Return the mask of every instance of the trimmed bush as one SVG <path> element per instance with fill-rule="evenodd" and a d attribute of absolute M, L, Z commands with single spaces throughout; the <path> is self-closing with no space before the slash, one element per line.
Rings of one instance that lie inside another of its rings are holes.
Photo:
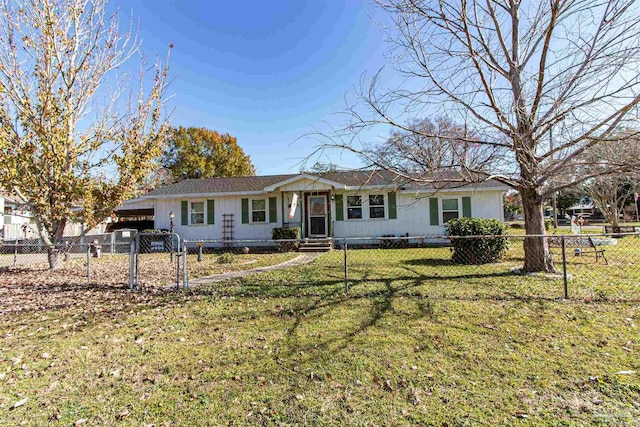
<path fill-rule="evenodd" d="M 272 240 L 299 240 L 301 237 L 301 232 L 300 228 L 296 227 L 281 227 L 277 228 L 272 228 Z M 299 246 L 299 242 L 277 242 L 281 252 L 286 252 L 296 250 Z"/>
<path fill-rule="evenodd" d="M 548 231 L 553 227 L 554 223 L 553 219 L 545 219 L 544 222 L 545 230 Z"/>
<path fill-rule="evenodd" d="M 452 237 L 452 261 L 461 264 L 482 264 L 495 262 L 499 261 L 508 248 L 508 242 L 507 238 L 491 237 L 468 239 L 458 239 Z M 507 229 L 503 223 L 494 219 L 470 218 L 459 218 L 448 221 L 445 225 L 448 236 L 501 236 L 506 235 Z"/>

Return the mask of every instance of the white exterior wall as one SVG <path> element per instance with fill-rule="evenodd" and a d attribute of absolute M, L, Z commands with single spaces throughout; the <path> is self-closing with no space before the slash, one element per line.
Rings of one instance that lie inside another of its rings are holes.
<path fill-rule="evenodd" d="M 442 223 L 441 199 L 459 198 L 460 217 L 462 214 L 461 197 L 466 196 L 471 196 L 471 217 L 491 218 L 503 221 L 502 195 L 501 191 L 488 191 L 439 193 L 433 197 L 438 198 L 438 209 L 439 226 L 431 226 L 430 215 L 429 196 L 396 193 L 397 207 L 397 219 L 388 219 L 389 209 L 387 192 L 385 192 L 385 219 L 368 219 L 368 194 L 381 194 L 377 191 L 359 192 L 344 192 L 344 221 L 335 221 L 335 214 L 333 215 L 334 237 L 375 237 L 389 234 L 397 236 L 407 235 L 411 236 L 442 235 L 446 232 Z M 346 195 L 358 194 L 363 196 L 363 219 L 347 219 L 347 206 Z M 332 209 L 335 213 L 335 202 L 333 202 Z"/>
<path fill-rule="evenodd" d="M 174 211 L 174 230 L 182 239 L 193 240 L 207 239 L 212 240 L 223 240 L 223 214 L 234 214 L 233 240 L 264 240 L 272 238 L 272 228 L 282 227 L 282 202 L 280 193 L 270 193 L 262 195 L 230 196 L 204 198 L 156 199 L 154 218 L 154 227 L 160 229 L 170 229 L 169 212 Z M 181 203 L 184 199 L 190 202 L 205 202 L 205 223 L 206 221 L 206 200 L 214 200 L 214 225 L 182 225 L 181 210 Z M 242 210 L 241 201 L 244 197 L 249 199 L 249 207 L 252 199 L 266 199 L 266 223 L 251 223 L 251 214 L 249 214 L 250 224 L 242 224 Z M 268 197 L 276 197 L 276 204 L 277 222 L 270 222 Z"/>
<path fill-rule="evenodd" d="M 291 188 L 285 192 L 275 192 L 262 195 L 239 195 L 235 196 L 162 199 L 148 202 L 155 205 L 155 229 L 170 229 L 169 212 L 174 211 L 174 231 L 184 239 L 191 240 L 207 239 L 214 240 L 222 240 L 223 236 L 222 219 L 224 214 L 234 214 L 233 240 L 262 240 L 271 239 L 273 228 L 282 226 L 284 222 L 302 222 L 301 209 L 304 199 L 297 188 Z M 471 213 L 473 217 L 491 218 L 503 221 L 502 190 L 464 191 L 443 192 L 431 197 L 438 198 L 439 214 L 439 226 L 430 225 L 429 195 L 396 192 L 397 219 L 389 219 L 388 189 L 377 190 L 336 192 L 332 194 L 343 194 L 344 221 L 336 221 L 336 200 L 331 200 L 331 225 L 333 237 L 376 237 L 388 234 L 399 236 L 441 235 L 445 233 L 442 224 L 441 199 L 446 198 L 461 198 L 465 196 L 471 197 Z M 182 225 L 181 212 L 181 200 L 192 202 L 215 200 L 215 223 L 211 225 Z M 252 199 L 265 199 L 267 222 L 242 224 L 242 212 L 241 201 L 244 197 L 249 199 L 249 206 Z M 383 194 L 385 198 L 385 219 L 369 219 L 369 194 Z M 347 219 L 347 195 L 362 195 L 363 219 Z M 269 222 L 268 197 L 276 197 L 277 222 Z M 288 218 L 289 204 L 295 191 L 299 196 L 297 208 L 293 219 Z M 460 201 L 459 208 L 462 217 L 462 205 Z"/>

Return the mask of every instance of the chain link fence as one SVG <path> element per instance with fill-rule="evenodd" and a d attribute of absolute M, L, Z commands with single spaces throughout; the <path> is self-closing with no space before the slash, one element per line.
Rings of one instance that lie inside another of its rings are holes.
<path fill-rule="evenodd" d="M 331 288 L 331 294 L 347 292 L 372 296 L 382 292 L 400 292 L 408 295 L 437 296 L 452 298 L 502 298 L 506 299 L 539 298 L 543 299 L 578 298 L 588 301 L 609 300 L 640 300 L 640 238 L 635 232 L 613 236 L 604 234 L 560 236 L 472 236 L 456 237 L 440 236 L 355 238 L 326 240 L 236 241 L 201 240 L 184 242 L 188 282 L 191 286 L 214 285 L 218 293 L 235 292 L 243 294 L 321 294 Z M 548 247 L 554 271 L 546 273 L 524 273 L 524 240 L 538 238 Z"/>
<path fill-rule="evenodd" d="M 180 237 L 174 233 L 138 233 L 131 247 L 132 256 L 130 260 L 130 288 L 138 290 L 151 287 L 174 287 L 179 288 L 182 279 L 181 270 L 181 244 Z"/>
<path fill-rule="evenodd" d="M 49 269 L 49 247 L 40 239 L 23 239 L 7 240 L 0 242 L 0 273 L 6 280 L 15 281 L 20 277 L 29 277 L 31 281 L 43 284 L 57 284 L 62 283 L 70 285 L 105 284 L 112 286 L 117 285 L 127 284 L 129 275 L 130 241 L 138 233 L 134 230 L 124 230 L 117 233 L 111 233 L 85 236 L 81 238 L 75 237 L 66 237 L 56 245 L 56 249 L 63 258 L 62 267 L 53 271 Z"/>
<path fill-rule="evenodd" d="M 217 240 L 181 241 L 177 234 L 141 234 L 112 244 L 111 237 L 94 238 L 88 243 L 63 243 L 67 259 L 62 268 L 54 272 L 48 271 L 47 246 L 36 240 L 4 242 L 0 250 L 0 273 L 10 282 L 30 274 L 43 283 L 103 284 L 134 289 L 208 287 L 221 294 L 264 295 L 321 295 L 325 298 L 345 294 L 371 296 L 392 292 L 423 297 L 524 299 L 529 298 L 543 299 L 569 298 L 587 301 L 640 301 L 640 236 L 636 233 L 599 234 L 562 236 L 482 236 L 453 237 L 441 236 L 352 238 L 348 239 L 223 241 Z M 528 274 L 521 272 L 525 259 L 524 242 L 526 238 L 542 240 L 549 250 L 554 272 Z"/>

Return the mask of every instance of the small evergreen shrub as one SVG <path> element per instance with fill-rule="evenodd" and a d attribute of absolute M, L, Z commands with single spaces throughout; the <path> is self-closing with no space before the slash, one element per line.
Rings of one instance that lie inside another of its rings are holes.
<path fill-rule="evenodd" d="M 490 237 L 470 239 L 458 239 L 452 237 L 452 261 L 461 264 L 482 264 L 496 262 L 500 260 L 508 248 L 508 241 L 506 237 Z M 444 225 L 449 236 L 505 236 L 507 232 L 506 226 L 501 222 L 494 219 L 472 218 L 457 218 L 449 221 Z"/>
<path fill-rule="evenodd" d="M 301 231 L 299 227 L 281 227 L 277 228 L 272 228 L 272 240 L 299 240 L 301 237 Z M 286 252 L 296 250 L 299 246 L 299 242 L 278 242 L 278 245 L 281 251 Z"/>
<path fill-rule="evenodd" d="M 548 231 L 552 228 L 554 223 L 552 218 L 551 220 L 548 218 L 544 220 L 544 226 L 546 231 Z"/>
<path fill-rule="evenodd" d="M 169 233 L 169 230 L 167 229 L 145 229 L 141 231 L 141 233 L 156 234 L 160 234 Z"/>

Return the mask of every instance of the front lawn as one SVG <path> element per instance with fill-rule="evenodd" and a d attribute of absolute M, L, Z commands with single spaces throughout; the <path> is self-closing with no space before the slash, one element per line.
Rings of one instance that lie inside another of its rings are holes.
<path fill-rule="evenodd" d="M 12 306 L 29 297 L 43 304 L 24 303 L 23 310 L 0 311 L 0 419 L 5 425 L 26 424 L 148 425 L 424 425 L 636 425 L 640 415 L 640 387 L 638 254 L 631 252 L 634 240 L 609 250 L 612 266 L 597 265 L 588 257 L 571 258 L 571 300 L 562 300 L 562 281 L 555 277 L 515 276 L 510 269 L 521 264 L 521 252 L 514 248 L 504 262 L 479 267 L 451 265 L 449 249 L 377 249 L 349 251 L 350 293 L 344 293 L 343 252 L 333 251 L 306 265 L 197 288 L 184 293 L 158 291 L 132 294 L 114 287 L 34 287 L 9 302 Z M 21 285 L 4 281 L 1 286 L 7 299 Z"/>

